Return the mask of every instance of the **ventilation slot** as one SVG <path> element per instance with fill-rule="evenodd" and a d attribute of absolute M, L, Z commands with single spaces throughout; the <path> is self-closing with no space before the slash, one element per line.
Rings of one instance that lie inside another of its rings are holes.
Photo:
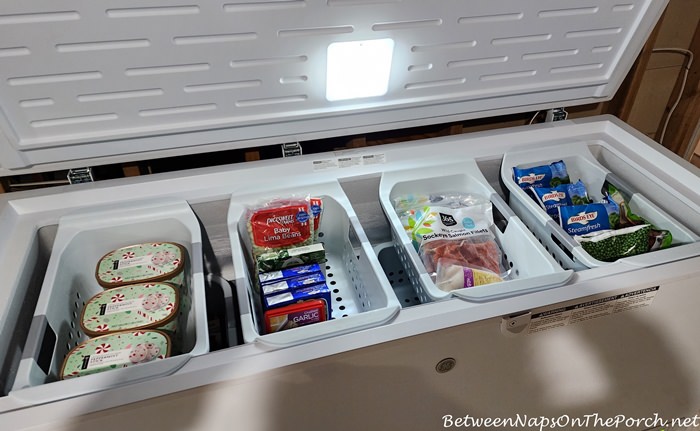
<path fill-rule="evenodd" d="M 443 21 L 440 19 L 435 19 L 431 20 L 405 21 L 399 22 L 377 23 L 372 26 L 372 30 L 376 31 L 403 30 L 420 28 L 431 27 L 436 27 L 442 25 Z"/>
<path fill-rule="evenodd" d="M 139 115 L 143 117 L 147 117 L 169 115 L 187 114 L 197 112 L 216 110 L 217 106 L 216 104 L 204 104 L 202 105 L 196 105 L 164 108 L 143 110 L 139 111 Z"/>
<path fill-rule="evenodd" d="M 188 85 L 184 87 L 184 91 L 187 93 L 214 91 L 235 90 L 236 89 L 258 87 L 263 83 L 259 80 L 251 80 L 249 81 L 244 81 L 230 82 L 206 84 L 192 85 Z"/>
<path fill-rule="evenodd" d="M 109 18 L 128 18 L 149 17 L 198 14 L 200 10 L 199 6 L 173 6 L 171 7 L 154 7 L 134 8 L 112 9 L 107 10 L 106 13 Z"/>
<path fill-rule="evenodd" d="M 85 116 L 81 116 L 61 118 L 50 119 L 31 121 L 31 126 L 35 128 L 51 127 L 72 125 L 86 123 L 115 120 L 119 118 L 116 113 L 109 113 L 107 114 L 101 114 Z"/>
<path fill-rule="evenodd" d="M 59 12 L 52 12 L 42 13 L 24 14 L 4 15 L 0 15 L 0 25 L 20 24 L 41 23 L 67 21 L 77 20 L 80 19 L 80 14 L 75 11 L 63 11 Z"/>
<path fill-rule="evenodd" d="M 163 95 L 164 91 L 161 89 L 144 89 L 142 90 L 136 90 L 102 93 L 85 94 L 77 96 L 77 100 L 81 102 L 92 102 L 108 100 L 129 99 L 134 98 L 158 96 Z"/>
<path fill-rule="evenodd" d="M 584 7 L 582 8 L 561 9 L 557 10 L 548 10 L 539 12 L 538 16 L 541 18 L 555 18 L 571 16 L 586 15 L 596 14 L 599 10 L 598 7 Z"/>
<path fill-rule="evenodd" d="M 255 3 L 238 3 L 224 4 L 224 11 L 228 13 L 258 11 L 266 11 L 306 7 L 306 1 L 294 0 L 288 0 L 286 1 L 275 1 Z"/>
<path fill-rule="evenodd" d="M 458 24 L 475 24 L 488 23 L 501 22 L 516 21 L 522 19 L 524 15 L 521 11 L 518 13 L 500 14 L 479 16 L 469 17 L 463 17 L 458 19 Z"/>
<path fill-rule="evenodd" d="M 224 43 L 228 43 L 246 41 L 257 39 L 257 33 L 251 32 L 249 33 L 226 34 L 210 35 L 186 36 L 180 36 L 173 38 L 173 43 L 176 45 L 188 45 L 203 44 Z"/>
<path fill-rule="evenodd" d="M 273 98 L 267 98 L 257 99 L 241 100 L 236 102 L 236 106 L 241 107 L 249 107 L 265 105 L 269 105 L 289 103 L 298 102 L 303 102 L 307 100 L 309 96 L 303 95 L 296 95 L 292 96 Z"/>

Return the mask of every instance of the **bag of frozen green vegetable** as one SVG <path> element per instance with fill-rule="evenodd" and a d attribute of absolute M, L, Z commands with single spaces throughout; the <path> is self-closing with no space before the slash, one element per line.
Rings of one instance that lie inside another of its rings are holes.
<path fill-rule="evenodd" d="M 515 182 L 523 189 L 527 189 L 531 187 L 555 187 L 561 184 L 565 184 L 570 183 L 570 180 L 565 163 L 561 160 L 548 165 L 536 166 L 525 168 L 513 167 L 513 174 Z"/>
<path fill-rule="evenodd" d="M 650 229 L 648 232 L 648 251 L 653 251 L 659 249 L 665 248 L 670 246 L 672 242 L 672 235 L 670 231 L 658 228 L 643 218 L 633 213 L 622 194 L 614 185 L 607 181 L 605 181 L 602 187 L 601 191 L 608 202 L 613 202 L 620 207 L 620 214 L 619 227 L 622 228 L 646 224 L 650 224 Z"/>
<path fill-rule="evenodd" d="M 581 244 L 582 248 L 595 259 L 606 262 L 611 262 L 621 258 L 632 256 L 648 252 L 648 243 L 649 233 L 651 229 L 651 225 L 645 224 L 614 230 L 609 230 L 601 231 L 579 236 L 574 236 L 574 239 Z"/>
<path fill-rule="evenodd" d="M 558 208 L 559 214 L 560 226 L 571 236 L 588 234 L 592 232 L 618 228 L 619 218 L 619 208 L 615 203 L 605 202 L 603 203 L 593 203 L 586 205 L 581 205 L 563 206 Z"/>
<path fill-rule="evenodd" d="M 286 199 L 276 199 L 249 206 L 246 213 L 248 233 L 251 241 L 252 248 L 251 253 L 255 261 L 262 255 L 272 253 L 279 253 L 290 248 L 314 244 L 314 219 L 310 205 L 310 196 L 305 197 L 293 197 Z"/>
<path fill-rule="evenodd" d="M 564 206 L 589 204 L 589 200 L 585 186 L 581 180 L 573 184 L 562 184 L 555 187 L 533 187 L 532 190 L 536 201 L 555 221 L 559 221 L 559 214 L 558 207 Z"/>

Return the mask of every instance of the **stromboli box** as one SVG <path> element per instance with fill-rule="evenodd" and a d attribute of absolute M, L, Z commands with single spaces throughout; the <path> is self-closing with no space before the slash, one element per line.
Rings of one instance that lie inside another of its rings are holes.
<path fill-rule="evenodd" d="M 502 417 L 504 411 L 559 417 L 563 414 L 692 416 L 700 406 L 698 315 L 700 204 L 698 171 L 615 118 L 598 117 L 335 152 L 331 151 L 292 157 L 2 195 L 0 201 L 0 424 L 6 429 L 116 429 L 147 410 L 172 429 L 296 429 L 440 429 L 443 414 Z M 589 2 L 539 0 L 526 2 L 320 1 L 234 2 L 46 2 L 4 2 L 0 8 L 0 174 L 11 175 L 206 152 L 327 138 L 604 101 L 612 98 L 666 4 L 661 1 Z M 57 363 L 84 335 L 68 329 L 95 273 L 91 263 L 112 249 L 148 241 L 182 242 L 191 258 L 191 309 L 184 353 L 156 361 L 56 382 Z M 330 255 L 326 280 L 340 285 L 332 298 L 334 320 L 264 335 L 245 245 L 244 208 L 260 198 L 308 195 L 328 198 L 320 238 Z M 629 193 L 630 206 L 642 202 L 640 214 L 673 231 L 678 240 L 672 247 L 602 265 L 589 260 L 532 205 L 515 195 L 506 172 L 513 157 L 525 167 L 582 154 L 587 162 L 570 165 L 581 177 L 598 171 Z M 401 237 L 391 203 L 391 185 L 418 193 L 482 193 L 493 205 L 495 235 L 512 266 L 509 280 L 445 294 L 436 289 L 411 244 Z M 209 349 L 208 325 L 223 309 L 226 348 Z M 405 409 L 420 396 L 422 409 Z M 213 279 L 226 279 L 217 291 Z M 580 168 L 594 162 L 598 170 Z"/>

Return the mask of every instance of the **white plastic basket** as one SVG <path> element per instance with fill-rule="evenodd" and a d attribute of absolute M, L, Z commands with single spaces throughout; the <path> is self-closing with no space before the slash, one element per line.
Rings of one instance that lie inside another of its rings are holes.
<path fill-rule="evenodd" d="M 389 322 L 399 311 L 401 307 L 346 196 L 337 182 L 328 182 L 288 189 L 265 190 L 254 194 L 232 196 L 228 218 L 228 222 L 239 303 L 243 338 L 245 343 L 260 342 L 274 347 L 289 346 L 376 326 Z M 251 272 L 244 254 L 250 251 L 250 240 L 246 229 L 247 221 L 245 217 L 246 205 L 254 204 L 264 198 L 298 196 L 300 191 L 323 199 L 323 211 L 318 240 L 324 244 L 326 255 L 326 275 L 332 298 L 332 320 L 269 334 L 264 333 L 262 327 L 262 314 L 258 296 L 253 292 L 254 286 L 251 280 Z"/>
<path fill-rule="evenodd" d="M 572 182 L 582 180 L 590 197 L 596 202 L 602 199 L 601 188 L 607 179 L 629 198 L 628 204 L 632 212 L 642 217 L 661 229 L 669 230 L 673 237 L 672 247 L 665 249 L 620 259 L 615 262 L 625 262 L 632 265 L 644 267 L 668 262 L 700 254 L 699 237 L 652 202 L 632 185 L 628 184 L 606 168 L 595 158 L 586 142 L 575 142 L 552 145 L 544 145 L 505 153 L 501 168 L 501 178 L 509 193 L 509 205 L 553 255 L 567 268 L 578 270 L 611 264 L 595 259 L 589 254 L 529 196 L 525 193 L 513 179 L 513 167 L 524 168 L 541 165 L 545 165 L 562 159 L 566 165 L 568 174 Z M 606 145 L 597 141 L 595 145 Z"/>
<path fill-rule="evenodd" d="M 569 270 L 565 270 L 549 255 L 488 183 L 473 159 L 467 159 L 462 162 L 448 165 L 428 166 L 418 169 L 387 172 L 382 175 L 380 186 L 380 202 L 390 222 L 394 244 L 398 254 L 408 272 L 409 278 L 422 302 L 447 299 L 453 296 L 472 301 L 487 301 L 560 286 L 567 282 L 574 273 Z M 496 240 L 499 244 L 511 269 L 510 278 L 506 281 L 447 292 L 440 290 L 434 283 L 405 231 L 393 206 L 394 198 L 407 194 L 428 194 L 442 191 L 455 191 L 480 194 L 489 198 L 497 211 L 503 216 L 507 226 L 503 230 L 495 229 Z"/>
<path fill-rule="evenodd" d="M 190 357 L 207 353 L 209 348 L 200 228 L 195 215 L 185 201 L 150 201 L 93 208 L 61 217 L 48 266 L 12 391 L 14 396 L 37 402 L 47 401 L 101 390 L 139 380 L 171 374 L 187 362 Z M 179 319 L 180 354 L 158 361 L 62 381 L 57 380 L 64 357 L 73 347 L 88 339 L 81 331 L 79 323 L 82 307 L 92 296 L 104 290 L 95 280 L 95 268 L 98 261 L 104 254 L 119 247 L 146 242 L 161 242 L 166 240 L 182 244 L 187 251 L 189 263 L 185 268 L 185 283 L 191 306 Z"/>

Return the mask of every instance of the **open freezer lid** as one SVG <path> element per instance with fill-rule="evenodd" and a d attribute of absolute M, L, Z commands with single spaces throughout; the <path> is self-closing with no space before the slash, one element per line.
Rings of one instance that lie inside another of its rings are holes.
<path fill-rule="evenodd" d="M 28 3 L 14 0 L 0 3 L 0 175 L 101 164 L 337 136 L 604 101 L 614 95 L 665 7 L 668 0 L 588 0 L 502 0 L 471 2 L 456 0 L 306 0 L 138 1 L 34 0 Z M 383 68 L 388 80 L 365 94 L 366 89 L 350 90 L 352 81 L 365 82 Z M 348 60 L 357 50 L 368 65 L 358 67 L 362 60 L 330 65 L 330 69 L 352 73 L 342 78 L 329 71 L 328 59 Z M 376 53 L 371 42 L 358 47 L 346 42 L 378 41 Z M 326 86 L 337 81 L 340 93 Z"/>

